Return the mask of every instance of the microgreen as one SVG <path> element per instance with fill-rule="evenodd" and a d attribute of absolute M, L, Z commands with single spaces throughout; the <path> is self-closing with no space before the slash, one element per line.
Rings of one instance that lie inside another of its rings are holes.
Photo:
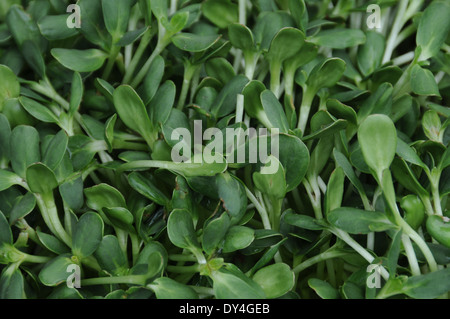
<path fill-rule="evenodd" d="M 0 1 L 0 299 L 90 298 L 191 299 L 297 299 L 448 298 L 450 291 L 450 156 L 449 145 L 450 53 L 450 2 L 442 0 L 365 1 L 167 0 L 10 0 Z M 367 9 L 378 6 L 379 16 Z"/>

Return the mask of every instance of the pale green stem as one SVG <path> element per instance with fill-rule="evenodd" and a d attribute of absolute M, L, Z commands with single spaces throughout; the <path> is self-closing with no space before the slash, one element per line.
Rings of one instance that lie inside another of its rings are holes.
<path fill-rule="evenodd" d="M 382 62 L 383 64 L 388 62 L 391 58 L 393 52 L 395 48 L 396 39 L 402 28 L 404 24 L 404 15 L 406 11 L 409 0 L 400 0 L 399 4 L 397 7 L 397 11 L 394 23 L 388 38 Z"/>
<path fill-rule="evenodd" d="M 107 277 L 103 277 L 87 279 L 81 280 L 81 286 L 101 285 L 120 284 L 133 284 L 140 285 L 144 284 L 146 280 L 146 276 L 144 275 L 133 275 L 129 276 Z"/>
<path fill-rule="evenodd" d="M 36 256 L 27 254 L 23 254 L 25 255 L 23 260 L 22 261 L 22 262 L 39 263 L 45 263 L 51 260 L 52 258 L 53 257 L 41 256 Z"/>
<path fill-rule="evenodd" d="M 256 209 L 260 215 L 261 218 L 265 229 L 271 229 L 271 226 L 268 214 L 266 210 L 261 204 L 252 192 L 245 186 L 244 185 L 246 192 L 247 196 L 250 200 L 255 206 Z"/>
<path fill-rule="evenodd" d="M 337 236 L 345 242 L 351 247 L 367 261 L 371 264 L 375 258 L 365 249 L 348 234 L 348 233 L 337 228 L 333 228 L 331 231 Z M 381 267 L 381 274 L 386 281 L 389 277 L 389 273 L 386 270 L 385 268 Z"/>
<path fill-rule="evenodd" d="M 130 82 L 136 68 L 141 58 L 152 38 L 153 34 L 151 29 L 149 29 L 143 36 L 136 51 L 127 68 L 123 81 L 126 84 Z"/>
<path fill-rule="evenodd" d="M 131 86 L 135 88 L 139 85 L 147 74 L 153 61 L 157 56 L 161 54 L 161 53 L 170 42 L 170 40 L 165 38 L 166 32 L 162 24 L 158 22 L 158 42 L 155 48 L 150 56 L 143 66 L 134 79 L 131 83 Z"/>
<path fill-rule="evenodd" d="M 410 239 L 407 235 L 402 234 L 402 241 L 408 261 L 410 265 L 412 275 L 416 276 L 421 274 L 420 268 Z"/>
<path fill-rule="evenodd" d="M 310 111 L 311 109 L 311 105 L 315 96 L 315 92 L 310 91 L 306 85 L 303 93 L 302 102 L 300 107 L 300 111 L 298 123 L 297 127 L 301 130 L 303 136 L 305 133 L 306 125 L 308 120 Z"/>
<path fill-rule="evenodd" d="M 348 255 L 348 252 L 341 251 L 337 250 L 328 250 L 308 259 L 304 261 L 298 265 L 293 269 L 294 273 L 297 277 L 299 273 L 308 268 L 320 262 L 331 259 Z"/>
<path fill-rule="evenodd" d="M 378 183 L 382 188 L 383 193 L 385 197 L 389 207 L 393 214 L 396 222 L 398 226 L 400 226 L 404 234 L 408 235 L 417 245 L 422 252 L 432 272 L 438 270 L 437 264 L 432 253 L 430 249 L 423 239 L 406 221 L 402 218 L 397 206 L 395 199 L 395 193 L 391 175 L 389 174 L 385 176 L 390 180 L 387 182 L 382 181 L 382 177 L 381 173 L 378 173 L 377 176 Z"/>
<path fill-rule="evenodd" d="M 277 61 L 271 61 L 270 66 L 270 88 L 277 98 L 279 98 L 280 94 L 280 83 L 281 69 L 281 65 L 282 64 Z"/>
<path fill-rule="evenodd" d="M 53 192 L 48 194 L 35 194 L 36 200 L 42 216 L 47 225 L 52 232 L 67 245 L 72 248 L 72 240 L 65 230 L 60 221 L 58 215 L 57 209 L 54 201 Z"/>
<path fill-rule="evenodd" d="M 167 271 L 175 273 L 195 273 L 200 271 L 200 265 L 198 264 L 193 264 L 195 265 L 187 266 L 176 266 L 168 265 L 166 269 Z"/>

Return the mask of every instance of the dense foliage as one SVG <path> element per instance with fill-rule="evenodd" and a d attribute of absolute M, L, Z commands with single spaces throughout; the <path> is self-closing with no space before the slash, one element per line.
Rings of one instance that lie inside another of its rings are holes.
<path fill-rule="evenodd" d="M 450 83 L 450 2 L 445 0 L 381 0 L 375 1 L 351 0 L 79 0 L 75 3 L 67 0 L 1 0 L 0 13 L 0 298 L 289 298 L 359 299 L 366 298 L 447 298 L 450 287 L 450 231 L 448 195 L 450 191 L 449 113 Z M 214 127 L 218 133 L 239 132 L 231 141 L 244 141 L 240 148 L 220 150 L 219 133 L 199 141 L 179 140 L 179 129 L 194 134 L 199 122 L 201 133 Z M 247 149 L 254 140 L 279 147 L 257 161 L 237 161 L 238 150 Z M 183 162 L 173 161 L 174 150 L 222 159 L 218 161 L 195 160 Z M 272 133 L 251 138 L 241 133 L 250 128 L 266 128 Z"/>

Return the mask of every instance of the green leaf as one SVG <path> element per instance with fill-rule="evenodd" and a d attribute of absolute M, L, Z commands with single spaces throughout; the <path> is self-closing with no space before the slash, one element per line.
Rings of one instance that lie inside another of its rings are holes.
<path fill-rule="evenodd" d="M 56 286 L 62 283 L 67 281 L 71 273 L 67 271 L 68 267 L 74 264 L 74 263 L 70 257 L 70 255 L 61 255 L 46 263 L 45 265 L 39 273 L 39 278 L 40 282 L 46 286 Z"/>
<path fill-rule="evenodd" d="M 317 91 L 321 88 L 330 87 L 334 86 L 338 82 L 342 76 L 346 67 L 345 63 L 342 59 L 336 58 L 329 58 L 324 61 L 316 65 L 308 77 L 306 84 L 312 87 Z"/>
<path fill-rule="evenodd" d="M 381 65 L 384 52 L 385 48 L 385 40 L 384 36 L 380 33 L 375 31 L 366 31 L 366 40 L 365 44 L 359 47 L 357 59 L 359 69 L 364 76 L 367 76 L 373 73 Z"/>
<path fill-rule="evenodd" d="M 225 173 L 217 175 L 216 182 L 219 197 L 222 202 L 223 207 L 229 215 L 231 220 L 231 224 L 235 224 L 241 220 L 245 213 L 247 206 L 247 198 L 244 186 L 243 186 L 241 181 L 240 181 L 232 175 L 228 173 Z"/>
<path fill-rule="evenodd" d="M 116 236 L 110 235 L 105 235 L 102 240 L 100 244 L 94 254 L 94 255 L 102 269 L 113 275 L 120 275 L 125 272 L 128 267 L 128 261 L 126 257 L 120 247 L 119 242 Z"/>
<path fill-rule="evenodd" d="M 426 8 L 421 16 L 416 35 L 416 45 L 422 49 L 418 60 L 423 61 L 435 56 L 439 51 L 446 39 L 450 30 L 450 22 L 448 18 L 450 14 L 450 4 L 446 1 L 432 1 Z"/>
<path fill-rule="evenodd" d="M 111 152 L 113 151 L 114 135 L 114 128 L 117 118 L 117 114 L 115 114 L 109 118 L 105 124 L 105 128 L 104 135 L 105 140 L 108 146 L 108 151 Z"/>
<path fill-rule="evenodd" d="M 11 155 L 11 164 L 13 169 L 16 174 L 25 179 L 25 175 L 27 167 L 32 164 L 40 161 L 40 154 L 39 143 L 40 141 L 39 134 L 35 128 L 30 126 L 22 126 L 22 125 L 14 128 L 11 133 L 10 142 L 11 147 L 10 151 Z"/>
<path fill-rule="evenodd" d="M 2 111 L 6 100 L 13 98 L 18 98 L 20 94 L 20 84 L 16 76 L 12 70 L 8 66 L 0 64 L 0 78 L 4 79 L 0 83 L 0 111 Z"/>
<path fill-rule="evenodd" d="M 139 29 L 126 32 L 123 36 L 116 44 L 116 45 L 121 47 L 125 47 L 132 44 L 136 41 L 140 39 L 149 29 L 147 26 Z"/>
<path fill-rule="evenodd" d="M 407 162 L 414 164 L 423 168 L 426 169 L 426 165 L 420 158 L 414 149 L 398 137 L 397 144 L 396 154 L 400 157 Z"/>
<path fill-rule="evenodd" d="M 364 122 L 360 126 L 358 130 L 358 138 L 365 161 L 370 168 L 379 175 L 380 175 L 382 171 L 389 168 L 396 154 L 397 142 L 397 136 L 396 129 L 393 122 L 388 116 L 380 114 L 369 115 Z"/>
<path fill-rule="evenodd" d="M 202 243 L 202 247 L 206 254 L 213 254 L 214 250 L 220 247 L 220 245 L 224 238 L 229 228 L 230 224 L 230 219 L 227 213 L 223 213 L 221 216 L 209 222 L 203 229 Z"/>
<path fill-rule="evenodd" d="M 298 137 L 286 134 L 279 134 L 279 159 L 285 171 L 286 181 L 287 187 L 286 191 L 289 192 L 298 186 L 306 175 L 310 162 L 310 155 L 307 147 Z"/>
<path fill-rule="evenodd" d="M 249 246 L 253 241 L 255 237 L 253 229 L 248 227 L 242 226 L 232 226 L 226 234 L 223 249 L 223 253 L 228 253 L 243 249 Z"/>
<path fill-rule="evenodd" d="M 280 297 L 285 294 L 293 288 L 295 283 L 295 277 L 294 273 L 288 265 L 284 263 L 277 263 L 272 265 L 264 267 L 256 272 L 253 277 L 253 280 L 259 284 L 262 288 L 267 298 L 271 299 Z"/>
<path fill-rule="evenodd" d="M 167 266 L 168 260 L 168 254 L 165 248 L 160 242 L 156 241 L 149 241 L 145 246 L 140 253 L 138 258 L 135 264 L 135 266 L 142 265 L 148 265 L 149 263 L 150 257 L 155 253 L 157 253 L 162 257 L 163 261 L 162 267 L 164 268 Z"/>
<path fill-rule="evenodd" d="M 0 169 L 0 191 L 6 190 L 7 189 L 14 185 L 22 183 L 22 179 L 16 174 L 12 172 L 6 170 Z"/>
<path fill-rule="evenodd" d="M 46 248 L 52 252 L 60 255 L 70 253 L 70 249 L 56 237 L 39 231 L 36 232 L 36 233 L 40 241 L 44 246 Z"/>
<path fill-rule="evenodd" d="M 166 277 L 162 277 L 154 280 L 148 287 L 153 290 L 155 294 L 157 299 L 199 299 L 198 295 L 193 289 L 186 285 L 184 285 L 170 278 Z"/>
<path fill-rule="evenodd" d="M 269 50 L 266 57 L 273 63 L 278 63 L 281 65 L 282 62 L 298 53 L 303 45 L 304 44 L 305 36 L 303 32 L 298 29 L 294 28 L 286 27 L 288 28 L 282 28 L 274 37 L 271 42 Z"/>
<path fill-rule="evenodd" d="M 131 86 L 125 85 L 121 85 L 115 90 L 113 95 L 114 105 L 120 118 L 128 128 L 138 132 L 146 140 L 151 148 L 155 139 L 152 135 L 153 126 L 150 120 L 143 102 L 141 99 Z"/>
<path fill-rule="evenodd" d="M 105 59 L 109 56 L 104 52 L 97 49 L 89 49 L 85 50 L 71 49 L 55 48 L 51 50 L 52 56 L 65 67 L 73 71 L 80 72 L 91 72 L 95 71 L 99 69 L 103 66 Z"/>
<path fill-rule="evenodd" d="M 92 43 L 101 47 L 105 49 L 111 44 L 111 38 L 105 26 L 104 22 L 102 6 L 101 0 L 78 0 L 77 4 L 80 6 L 80 12 L 82 16 L 82 20 L 81 27 L 80 31 L 86 39 Z"/>
<path fill-rule="evenodd" d="M 115 42 L 119 40 L 127 30 L 131 9 L 132 4 L 132 0 L 102 0 L 102 7 L 104 20 L 106 28 L 111 35 Z"/>
<path fill-rule="evenodd" d="M 6 21 L 8 28 L 22 52 L 23 54 L 24 52 L 22 45 L 27 41 L 33 42 L 37 47 L 40 53 L 46 49 L 47 43 L 40 33 L 37 25 L 32 16 L 20 6 L 16 5 L 12 6 L 6 16 Z"/>
<path fill-rule="evenodd" d="M 80 299 L 84 299 L 83 295 L 75 288 L 70 288 L 66 285 L 62 285 L 57 287 L 51 292 L 47 298 L 50 299 L 74 299 L 72 300 Z"/>
<path fill-rule="evenodd" d="M 88 257 L 94 253 L 97 249 L 101 242 L 103 237 L 104 225 L 102 220 L 100 216 L 93 212 L 87 212 L 82 215 L 79 220 L 75 227 L 74 232 L 72 238 L 72 250 L 74 255 L 80 258 Z"/>
<path fill-rule="evenodd" d="M 151 65 L 148 73 L 144 80 L 142 87 L 142 93 L 141 95 L 145 105 L 148 105 L 158 90 L 160 84 L 164 74 L 165 64 L 164 58 L 161 55 L 156 56 Z"/>
<path fill-rule="evenodd" d="M 338 118 L 340 118 L 344 119 L 353 124 L 357 125 L 357 115 L 354 109 L 351 107 L 342 103 L 336 99 L 328 99 L 327 102 L 327 111 L 332 115 Z"/>
<path fill-rule="evenodd" d="M 241 74 L 237 75 L 230 81 L 225 85 L 216 98 L 211 109 L 211 113 L 217 118 L 220 118 L 229 114 L 236 110 L 237 96 L 239 94 L 241 94 L 245 86 L 249 81 L 247 77 Z"/>
<path fill-rule="evenodd" d="M 51 139 L 46 148 L 43 154 L 42 158 L 42 162 L 50 168 L 50 169 L 55 170 L 59 165 L 63 159 L 64 155 L 65 155 L 68 144 L 69 139 L 66 133 L 62 129 Z"/>
<path fill-rule="evenodd" d="M 254 118 L 258 118 L 259 121 L 264 124 L 271 124 L 265 113 L 262 105 L 260 96 L 266 89 L 265 85 L 261 82 L 256 80 L 252 80 L 246 84 L 242 92 L 244 96 L 244 104 L 245 110 L 249 116 Z"/>
<path fill-rule="evenodd" d="M 272 126 L 268 128 L 278 128 L 281 133 L 288 133 L 289 125 L 281 104 L 278 100 L 273 92 L 269 90 L 266 90 L 261 93 L 261 103 L 268 119 L 269 119 L 271 125 Z"/>
<path fill-rule="evenodd" d="M 84 193 L 86 197 L 86 205 L 90 208 L 97 211 L 101 211 L 105 207 L 122 207 L 126 208 L 126 203 L 124 198 L 122 194 L 115 188 L 107 184 L 103 183 L 89 188 L 84 188 Z"/>
<path fill-rule="evenodd" d="M 338 291 L 338 290 L 331 286 L 331 284 L 323 280 L 321 280 L 316 278 L 312 278 L 308 280 L 308 284 L 316 293 L 320 298 L 325 299 L 340 299 L 340 295 Z"/>
<path fill-rule="evenodd" d="M 155 128 L 161 125 L 166 122 L 170 115 L 171 110 L 174 104 L 176 92 L 176 88 L 175 85 L 172 81 L 168 80 L 161 85 L 156 93 L 153 97 L 148 106 L 149 116 L 150 120 Z"/>
<path fill-rule="evenodd" d="M 438 86 L 435 79 L 433 74 L 430 70 L 422 68 L 418 65 L 414 65 L 411 71 L 411 87 L 414 93 L 419 94 L 417 95 L 434 96 L 441 97 Z"/>
<path fill-rule="evenodd" d="M 128 175 L 128 181 L 131 187 L 144 196 L 148 198 L 158 204 L 164 206 L 168 204 L 169 200 L 167 196 L 152 182 L 152 180 L 137 172 L 134 172 Z"/>
<path fill-rule="evenodd" d="M 373 231 L 386 231 L 384 230 L 395 228 L 395 225 L 392 224 L 384 213 L 376 211 L 367 211 L 350 207 L 341 207 L 331 211 L 328 215 L 327 218 L 330 223 L 336 227 L 345 231 L 351 234 L 367 234 Z"/>
<path fill-rule="evenodd" d="M 333 152 L 334 158 L 336 162 L 337 165 L 342 168 L 345 174 L 352 184 L 353 184 L 360 194 L 365 194 L 365 190 L 360 180 L 356 175 L 356 174 L 350 162 L 345 155 L 340 152 L 336 149 L 334 149 Z"/>
<path fill-rule="evenodd" d="M 204 51 L 209 48 L 217 42 L 221 37 L 220 35 L 203 35 L 191 33 L 180 33 L 172 37 L 172 41 L 175 46 L 181 50 L 191 52 L 200 52 Z"/>
<path fill-rule="evenodd" d="M 186 163 L 182 162 L 156 161 L 141 161 L 131 162 L 123 165 L 121 169 L 126 170 L 130 169 L 133 170 L 140 170 L 144 168 L 157 167 L 157 168 L 166 169 L 185 177 L 202 176 L 213 176 L 219 174 L 223 172 L 227 169 L 227 164 L 224 159 L 218 162 L 208 163 L 203 159 L 199 160 L 198 159 L 198 163 L 194 162 L 194 159 L 193 159 Z"/>
<path fill-rule="evenodd" d="M 404 160 L 399 158 L 395 158 L 391 166 L 392 172 L 395 178 L 402 186 L 420 196 L 429 196 L 427 190 L 419 182 L 414 174 Z"/>
<path fill-rule="evenodd" d="M 437 112 L 433 110 L 428 110 L 423 114 L 422 123 L 423 130 L 425 134 L 429 139 L 433 141 L 440 142 L 440 136 L 442 128 L 442 126 L 441 121 Z"/>
<path fill-rule="evenodd" d="M 113 226 L 129 231 L 130 233 L 133 232 L 132 224 L 134 221 L 134 217 L 132 213 L 127 209 L 122 207 L 105 207 L 102 211 L 111 223 Z"/>
<path fill-rule="evenodd" d="M 230 39 L 231 44 L 235 47 L 244 51 L 251 51 L 255 49 L 255 46 L 252 32 L 246 25 L 235 23 L 228 25 L 228 35 Z"/>
<path fill-rule="evenodd" d="M 313 217 L 305 215 L 297 214 L 292 211 L 292 209 L 290 209 L 283 213 L 283 221 L 288 224 L 294 226 L 304 229 L 313 230 L 320 230 L 324 229 L 324 227 L 315 221 L 317 220 L 313 218 Z"/>
<path fill-rule="evenodd" d="M 419 299 L 433 299 L 438 297 L 450 291 L 450 268 L 445 268 L 440 270 L 432 272 L 422 275 L 410 277 L 402 287 L 401 292 L 407 295 L 412 298 Z"/>
<path fill-rule="evenodd" d="M 33 193 L 27 192 L 25 195 L 20 198 L 18 202 L 16 202 L 13 208 L 10 213 L 9 220 L 11 225 L 15 224 L 19 219 L 23 218 L 32 212 L 36 205 L 36 199 Z"/>
<path fill-rule="evenodd" d="M 167 223 L 167 230 L 170 241 L 176 246 L 181 248 L 193 250 L 197 251 L 200 247 L 196 236 L 192 218 L 190 214 L 187 210 L 183 209 L 174 209 L 170 214 Z"/>
<path fill-rule="evenodd" d="M 208 0 L 204 2 L 203 1 L 201 9 L 205 17 L 217 26 L 222 29 L 226 28 L 229 24 L 238 22 L 238 6 L 235 4 L 228 0 Z"/>
<path fill-rule="evenodd" d="M 205 64 L 205 69 L 207 74 L 213 78 L 215 78 L 222 82 L 224 85 L 233 79 L 236 75 L 235 71 L 233 67 L 229 61 L 224 58 L 220 57 L 216 57 L 208 60 Z"/>
<path fill-rule="evenodd" d="M 360 45 L 366 43 L 366 36 L 363 31 L 357 29 L 335 28 L 321 31 L 309 39 L 313 43 L 325 47 L 336 49 L 343 49 Z"/>
<path fill-rule="evenodd" d="M 308 13 L 305 2 L 304 0 L 289 0 L 289 10 L 291 14 L 294 18 L 297 25 L 302 31 L 305 31 L 308 21 Z"/>
<path fill-rule="evenodd" d="M 259 190 L 263 193 L 275 199 L 282 199 L 285 197 L 287 188 L 286 181 L 285 172 L 281 164 L 276 157 L 272 156 L 268 156 L 268 160 L 264 167 L 262 165 L 260 172 L 253 172 L 253 179 L 255 186 Z M 271 165 L 275 165 L 277 171 L 273 172 Z"/>
<path fill-rule="evenodd" d="M 186 24 L 187 25 L 190 13 L 189 11 L 177 11 L 172 17 L 169 24 L 164 24 L 167 30 L 170 35 L 176 34 L 185 28 Z"/>
<path fill-rule="evenodd" d="M 382 83 L 377 89 L 367 100 L 365 100 L 358 112 L 358 123 L 362 123 L 362 122 L 368 115 L 373 114 L 386 114 L 386 115 L 390 114 L 392 105 L 392 100 L 393 86 L 389 83 Z"/>
<path fill-rule="evenodd" d="M 0 210 L 0 248 L 3 244 L 7 244 L 12 245 L 13 243 L 13 237 L 11 229 L 9 224 L 6 218 L 2 212 Z"/>
<path fill-rule="evenodd" d="M 211 274 L 215 296 L 218 299 L 265 299 L 265 294 L 261 287 L 252 280 L 244 275 L 236 266 L 228 265 Z"/>
<path fill-rule="evenodd" d="M 15 264 L 12 264 L 8 267 L 3 269 L 0 278 L 0 299 L 26 299 L 25 288 L 25 280 L 21 271 Z"/>
<path fill-rule="evenodd" d="M 67 180 L 63 183 L 59 185 L 59 192 L 61 196 L 64 201 L 72 210 L 76 210 L 80 209 L 83 205 L 84 201 L 83 194 L 83 181 L 82 176 L 76 175 L 72 178 Z"/>
<path fill-rule="evenodd" d="M 49 167 L 42 163 L 37 163 L 29 166 L 26 171 L 26 180 L 29 187 L 32 192 L 40 194 L 47 194 L 51 193 L 54 189 L 58 187 L 58 182 L 54 173 Z"/>
<path fill-rule="evenodd" d="M 52 123 L 58 123 L 59 121 L 58 117 L 48 108 L 41 104 L 29 98 L 25 97 L 20 97 L 19 100 L 24 109 L 34 117 L 39 120 L 43 122 Z"/>
<path fill-rule="evenodd" d="M 332 173 L 329 179 L 325 196 L 325 205 L 324 203 L 326 213 L 330 212 L 330 211 L 340 207 L 342 203 L 344 191 L 344 181 L 345 175 L 343 170 L 341 167 L 337 167 Z"/>
<path fill-rule="evenodd" d="M 4 115 L 0 113 L 0 161 L 9 161 L 10 157 L 10 145 L 11 127 L 7 117 Z"/>
<path fill-rule="evenodd" d="M 389 271 L 390 277 L 394 278 L 396 273 L 398 262 L 399 255 L 400 255 L 402 232 L 403 231 L 399 230 L 393 235 L 392 241 L 388 251 L 387 258 L 388 263 L 387 267 Z"/>
<path fill-rule="evenodd" d="M 72 80 L 71 91 L 69 109 L 69 116 L 73 116 L 78 109 L 82 101 L 84 90 L 83 81 L 80 74 L 78 72 L 74 72 L 74 74 Z"/>
<path fill-rule="evenodd" d="M 47 39 L 51 41 L 67 39 L 72 37 L 78 34 L 78 28 L 67 28 L 67 20 L 70 15 L 68 14 L 62 14 L 60 15 L 43 16 L 37 23 L 40 31 L 43 36 Z"/>

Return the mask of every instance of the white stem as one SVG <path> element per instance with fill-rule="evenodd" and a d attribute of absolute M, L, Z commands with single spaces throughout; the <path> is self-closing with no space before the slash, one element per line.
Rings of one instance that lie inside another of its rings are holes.
<path fill-rule="evenodd" d="M 402 241 L 408 261 L 410 265 L 413 276 L 416 276 L 421 274 L 421 273 L 415 253 L 410 239 L 408 235 L 402 234 Z"/>
<path fill-rule="evenodd" d="M 395 45 L 396 39 L 404 24 L 404 15 L 407 8 L 408 2 L 408 0 L 400 0 L 400 2 L 397 8 L 397 12 L 396 17 L 389 36 L 386 47 L 384 56 L 383 57 L 383 64 L 388 62 L 391 58 L 393 52 L 395 48 Z"/>
<path fill-rule="evenodd" d="M 409 52 L 397 57 L 392 60 L 393 64 L 398 66 L 401 65 L 408 63 L 414 59 L 415 54 L 412 50 L 411 52 Z"/>
<path fill-rule="evenodd" d="M 337 236 L 345 242 L 364 258 L 364 259 L 370 263 L 372 263 L 375 258 L 365 249 L 357 242 L 346 232 L 336 228 L 332 230 L 336 235 Z M 381 271 L 381 274 L 385 280 L 389 280 L 389 274 L 384 267 L 380 267 Z"/>
<path fill-rule="evenodd" d="M 244 110 L 244 95 L 240 94 L 237 95 L 236 115 L 235 122 L 238 123 L 242 122 L 243 118 Z"/>

